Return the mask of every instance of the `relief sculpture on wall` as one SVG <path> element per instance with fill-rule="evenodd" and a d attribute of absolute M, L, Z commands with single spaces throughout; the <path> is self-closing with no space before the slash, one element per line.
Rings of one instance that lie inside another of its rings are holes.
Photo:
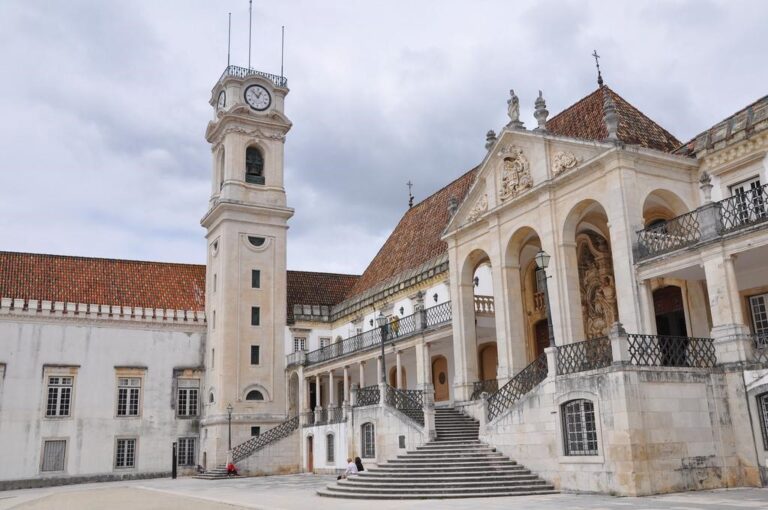
<path fill-rule="evenodd" d="M 498 156 L 503 158 L 501 172 L 501 183 L 499 192 L 499 196 L 502 201 L 516 196 L 522 191 L 532 187 L 532 180 L 529 162 L 520 148 L 509 146 L 499 151 Z"/>
<path fill-rule="evenodd" d="M 577 234 L 577 251 L 580 288 L 585 334 L 587 339 L 607 335 L 612 324 L 618 320 L 618 313 L 611 251 L 608 241 L 600 235 L 592 232 Z"/>

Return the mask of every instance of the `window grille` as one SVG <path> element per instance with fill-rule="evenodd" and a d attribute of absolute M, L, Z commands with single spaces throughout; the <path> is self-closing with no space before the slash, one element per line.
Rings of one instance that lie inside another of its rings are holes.
<path fill-rule="evenodd" d="M 185 379 L 178 379 L 177 416 L 184 417 L 198 416 L 199 380 Z"/>
<path fill-rule="evenodd" d="M 375 458 L 375 435 L 374 424 L 369 422 L 362 425 L 361 429 L 362 449 L 362 458 Z"/>
<path fill-rule="evenodd" d="M 305 351 L 306 351 L 306 338 L 296 337 L 294 337 L 294 352 Z"/>
<path fill-rule="evenodd" d="M 73 381 L 73 377 L 51 376 L 48 380 L 48 389 L 46 413 L 46 417 L 61 417 L 70 415 L 71 400 L 72 396 Z"/>
<path fill-rule="evenodd" d="M 335 455 L 334 438 L 334 434 L 326 434 L 326 461 L 330 464 L 335 462 Z"/>
<path fill-rule="evenodd" d="M 115 463 L 115 468 L 131 468 L 135 467 L 136 439 L 118 439 L 116 444 Z"/>
<path fill-rule="evenodd" d="M 186 438 L 179 438 L 177 446 L 177 465 L 182 466 L 196 466 L 195 457 L 195 445 L 196 441 L 195 438 L 188 437 Z"/>
<path fill-rule="evenodd" d="M 46 472 L 64 471 L 65 467 L 66 444 L 66 440 L 49 440 L 44 442 L 43 451 L 43 457 L 41 467 L 41 471 Z"/>
<path fill-rule="evenodd" d="M 764 449 L 768 450 L 768 393 L 763 393 L 757 397 L 758 412 L 761 429 L 763 440 Z"/>
<path fill-rule="evenodd" d="M 761 294 L 763 295 L 751 296 L 749 299 L 754 331 L 755 335 L 762 336 L 768 335 L 768 294 Z"/>
<path fill-rule="evenodd" d="M 590 400 L 580 399 L 567 402 L 562 405 L 562 413 L 565 455 L 570 456 L 579 456 L 598 455 L 597 435 L 594 408 L 593 404 Z"/>
<path fill-rule="evenodd" d="M 117 416 L 139 416 L 139 411 L 141 384 L 141 378 L 118 378 L 118 385 Z"/>

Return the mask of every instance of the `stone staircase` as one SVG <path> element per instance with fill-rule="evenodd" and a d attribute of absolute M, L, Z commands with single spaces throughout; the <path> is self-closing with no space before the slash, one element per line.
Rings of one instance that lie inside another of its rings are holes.
<path fill-rule="evenodd" d="M 426 444 L 348 479 L 339 481 L 318 492 L 320 496 L 360 499 L 439 499 L 554 494 L 554 487 L 526 469 L 478 439 L 479 423 L 451 408 L 436 409 L 435 422 L 437 439 Z"/>
<path fill-rule="evenodd" d="M 218 480 L 230 478 L 227 473 L 226 465 L 222 464 L 212 469 L 206 471 L 202 473 L 198 473 L 194 478 L 209 480 Z"/>

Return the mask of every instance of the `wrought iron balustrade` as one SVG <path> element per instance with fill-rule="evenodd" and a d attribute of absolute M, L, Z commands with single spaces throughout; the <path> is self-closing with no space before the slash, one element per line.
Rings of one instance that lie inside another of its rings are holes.
<path fill-rule="evenodd" d="M 426 327 L 431 327 L 451 322 L 452 318 L 452 313 L 451 302 L 449 301 L 426 309 L 425 312 L 425 319 Z"/>
<path fill-rule="evenodd" d="M 328 419 L 328 408 L 319 408 L 315 410 L 315 425 L 322 425 L 327 423 Z"/>
<path fill-rule="evenodd" d="M 421 390 L 399 390 L 406 394 L 409 398 L 417 402 L 422 409 L 424 405 L 424 392 Z"/>
<path fill-rule="evenodd" d="M 588 340 L 564 345 L 557 347 L 557 374 L 562 375 L 586 371 L 605 367 L 611 365 L 613 360 L 612 353 L 611 342 L 608 337 L 599 337 Z"/>
<path fill-rule="evenodd" d="M 315 414 L 314 410 L 306 412 L 302 413 L 301 414 L 301 423 L 302 421 L 304 427 L 310 427 L 315 425 Z"/>
<path fill-rule="evenodd" d="M 246 78 L 252 76 L 258 76 L 267 79 L 274 85 L 278 87 L 287 87 L 287 78 L 280 76 L 260 71 L 250 68 L 231 65 L 224 69 L 224 71 L 220 79 L 226 76 L 231 76 L 239 78 Z"/>
<path fill-rule="evenodd" d="M 753 357 L 752 361 L 760 363 L 768 364 L 768 333 L 761 334 L 752 335 L 753 343 Z"/>
<path fill-rule="evenodd" d="M 327 412 L 327 423 L 330 424 L 340 423 L 345 421 L 344 409 L 341 407 L 330 407 Z"/>
<path fill-rule="evenodd" d="M 424 427 L 423 396 L 420 402 L 412 397 L 408 392 L 395 388 L 387 384 L 385 396 L 385 404 L 397 410 L 418 424 Z"/>
<path fill-rule="evenodd" d="M 675 367 L 687 367 L 710 368 L 716 366 L 716 358 L 714 342 L 711 338 L 634 334 L 628 334 L 630 364 L 640 366 Z"/>
<path fill-rule="evenodd" d="M 507 383 L 497 391 L 491 394 L 488 399 L 488 420 L 489 422 L 506 410 L 510 408 L 514 403 L 546 379 L 548 371 L 546 355 L 542 354 L 535 360 L 517 374 Z"/>
<path fill-rule="evenodd" d="M 701 238 L 701 230 L 699 222 L 699 210 L 695 210 L 680 216 L 646 228 L 638 232 L 638 250 L 640 258 L 649 257 L 665 253 L 697 243 Z"/>
<path fill-rule="evenodd" d="M 730 232 L 756 224 L 768 221 L 768 184 L 761 187 L 750 189 L 718 202 L 720 209 L 720 224 L 719 232 L 722 234 Z"/>
<path fill-rule="evenodd" d="M 493 379 L 491 380 L 487 380 L 475 381 L 473 384 L 473 391 L 470 400 L 478 400 L 483 393 L 492 393 L 498 390 L 498 380 Z"/>
<path fill-rule="evenodd" d="M 476 314 L 491 315 L 495 313 L 494 300 L 493 296 L 474 295 L 474 308 Z"/>
<path fill-rule="evenodd" d="M 356 402 L 354 407 L 361 407 L 371 405 L 375 405 L 379 404 L 381 399 L 379 385 L 369 386 L 360 388 L 357 393 L 357 397 Z"/>
<path fill-rule="evenodd" d="M 411 336 L 422 331 L 418 327 L 417 315 L 423 312 L 424 320 L 421 328 L 435 327 L 451 322 L 451 312 L 450 301 L 404 317 L 393 318 L 384 327 L 375 327 L 370 330 L 322 347 L 313 351 L 306 353 L 305 364 L 310 365 L 323 362 L 353 353 L 381 346 L 382 334 L 385 334 L 385 343 L 394 342 Z M 289 365 L 291 358 L 287 358 Z"/>
<path fill-rule="evenodd" d="M 268 445 L 286 437 L 299 428 L 299 417 L 295 416 L 287 420 L 259 435 L 233 448 L 232 454 L 233 462 L 237 462 L 245 458 Z"/>

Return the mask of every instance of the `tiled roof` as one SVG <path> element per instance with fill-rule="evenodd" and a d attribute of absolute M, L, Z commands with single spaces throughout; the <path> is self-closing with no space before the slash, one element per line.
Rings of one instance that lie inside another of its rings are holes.
<path fill-rule="evenodd" d="M 448 205 L 453 196 L 460 204 L 475 179 L 477 168 L 471 170 L 410 209 L 405 213 L 392 233 L 352 289 L 348 296 L 356 295 L 402 272 L 420 265 L 444 253 L 447 249 L 447 244 L 440 238 L 449 220 Z"/>
<path fill-rule="evenodd" d="M 115 305 L 137 307 L 202 311 L 205 304 L 205 266 L 201 265 L 151 262 L 8 252 L 0 252 L 0 297 L 45 300 L 78 303 Z"/>
<path fill-rule="evenodd" d="M 287 277 L 288 324 L 294 323 L 293 310 L 293 305 L 297 304 L 310 305 L 325 305 L 332 306 L 342 301 L 348 294 L 355 283 L 360 277 L 355 275 L 298 271 L 288 270 Z"/>
<path fill-rule="evenodd" d="M 666 152 L 671 152 L 678 148 L 681 144 L 675 137 L 629 103 L 607 86 L 603 86 L 548 120 L 546 124 L 547 130 L 554 134 L 576 138 L 591 140 L 603 140 L 607 138 L 607 132 L 603 117 L 603 107 L 604 93 L 610 94 L 616 108 L 619 120 L 618 127 L 618 138 L 625 143 L 644 147 Z"/>

